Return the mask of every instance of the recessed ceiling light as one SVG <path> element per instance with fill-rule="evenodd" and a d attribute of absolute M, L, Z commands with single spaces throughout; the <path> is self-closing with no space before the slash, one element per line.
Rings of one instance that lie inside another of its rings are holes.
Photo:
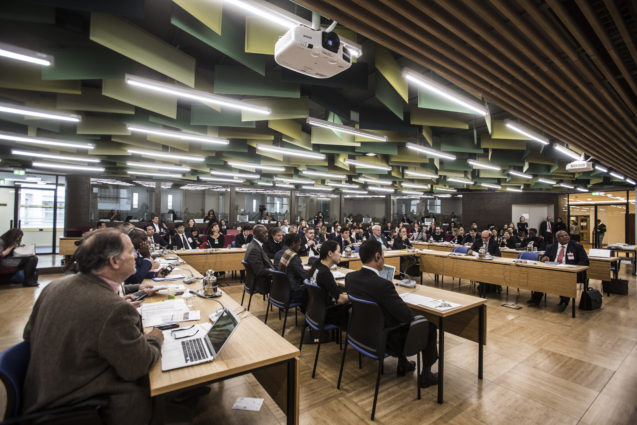
<path fill-rule="evenodd" d="M 264 165 L 239 161 L 227 161 L 228 165 L 235 168 L 242 168 L 259 169 L 267 171 L 282 172 L 286 171 L 284 167 L 274 166 L 268 165 Z"/>
<path fill-rule="evenodd" d="M 500 185 L 487 183 L 481 183 L 480 186 L 487 188 L 497 189 L 501 189 L 502 187 Z"/>
<path fill-rule="evenodd" d="M 260 178 L 260 175 L 256 174 L 242 173 L 237 173 L 225 171 L 219 171 L 211 170 L 210 173 L 211 175 L 220 176 L 236 177 L 240 178 L 251 179 L 255 179 Z"/>
<path fill-rule="evenodd" d="M 405 175 L 412 176 L 410 177 L 414 178 L 437 179 L 439 176 L 433 173 L 409 170 L 404 170 Z"/>
<path fill-rule="evenodd" d="M 182 174 L 163 173 L 155 172 L 148 172 L 132 170 L 127 170 L 127 173 L 131 175 L 135 175 L 152 177 L 173 178 L 183 178 Z"/>
<path fill-rule="evenodd" d="M 305 170 L 301 170 L 301 173 L 307 175 L 312 176 L 321 177 L 325 179 L 329 178 L 336 179 L 345 179 L 347 175 L 320 171 Z"/>
<path fill-rule="evenodd" d="M 234 183 L 243 183 L 244 181 L 245 180 L 241 179 L 223 178 L 217 177 L 199 176 L 199 179 L 205 181 L 219 182 Z"/>
<path fill-rule="evenodd" d="M 452 182 L 464 184 L 474 184 L 474 181 L 472 180 L 461 178 L 448 177 L 446 180 L 448 182 Z"/>
<path fill-rule="evenodd" d="M 174 171 L 187 172 L 191 171 L 191 167 L 179 166 L 175 166 L 166 164 L 154 163 L 149 163 L 129 161 L 125 164 L 130 167 L 146 168 L 150 169 L 161 170 Z"/>
<path fill-rule="evenodd" d="M 511 175 L 522 178 L 528 179 L 532 179 L 533 177 L 532 175 L 520 172 L 513 170 L 508 170 L 508 173 Z"/>

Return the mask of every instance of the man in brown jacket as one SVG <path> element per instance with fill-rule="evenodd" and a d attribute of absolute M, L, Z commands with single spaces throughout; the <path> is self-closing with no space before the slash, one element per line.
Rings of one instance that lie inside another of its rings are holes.
<path fill-rule="evenodd" d="M 135 272 L 135 252 L 129 237 L 121 232 L 112 228 L 98 230 L 86 236 L 75 255 L 79 268 L 79 273 L 58 279 L 44 288 L 35 305 L 24 331 L 24 338 L 31 344 L 31 357 L 24 384 L 24 411 L 28 412 L 76 403 L 98 395 L 107 396 L 110 402 L 103 412 L 104 420 L 110 424 L 147 424 L 151 417 L 151 402 L 148 381 L 148 371 L 161 355 L 162 333 L 156 329 L 147 334 L 143 333 L 141 318 L 133 305 L 118 295 L 120 283 Z"/>

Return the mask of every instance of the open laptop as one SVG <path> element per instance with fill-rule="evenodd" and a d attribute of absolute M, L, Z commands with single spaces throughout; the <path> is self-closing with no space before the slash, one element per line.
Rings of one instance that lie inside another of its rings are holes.
<path fill-rule="evenodd" d="M 191 337 L 180 339 L 166 339 L 162 347 L 162 371 L 170 370 L 212 361 L 217 357 L 227 341 L 237 328 L 240 320 L 230 309 L 225 308 L 222 314 L 214 323 L 206 335 L 201 336 L 201 332 Z M 189 331 L 184 330 L 179 333 L 185 333 Z M 179 338 L 179 334 L 175 337 Z"/>
<path fill-rule="evenodd" d="M 394 277 L 396 268 L 395 266 L 385 264 L 382 269 L 379 273 L 380 277 L 381 277 L 392 282 L 393 282 Z"/>

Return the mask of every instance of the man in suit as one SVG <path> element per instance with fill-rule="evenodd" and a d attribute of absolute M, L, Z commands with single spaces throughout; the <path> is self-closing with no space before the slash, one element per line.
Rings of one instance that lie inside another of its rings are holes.
<path fill-rule="evenodd" d="M 254 226 L 253 231 L 253 235 L 254 237 L 248 246 L 243 260 L 246 261 L 254 274 L 256 291 L 260 293 L 266 293 L 269 291 L 270 281 L 270 274 L 269 270 L 273 268 L 273 265 L 265 252 L 262 245 L 267 242 L 268 236 L 267 228 L 263 225 L 259 224 Z"/>
<path fill-rule="evenodd" d="M 98 396 L 108 396 L 108 406 L 99 411 L 106 424 L 149 424 L 152 411 L 148 375 L 150 369 L 160 357 L 164 334 L 156 328 L 144 335 L 140 315 L 132 304 L 118 294 L 122 282 L 135 271 L 135 249 L 129 237 L 115 228 L 95 230 L 85 237 L 74 254 L 80 272 L 56 280 L 45 287 L 36 302 L 24 331 L 24 339 L 30 343 L 30 359 L 24 382 L 23 405 L 25 413 L 72 404 Z"/>
<path fill-rule="evenodd" d="M 379 225 L 374 225 L 371 229 L 372 231 L 369 238 L 368 239 L 374 240 L 378 241 L 381 245 L 383 249 L 391 249 L 388 241 L 384 234 L 384 233 L 381 232 L 381 226 Z"/>
<path fill-rule="evenodd" d="M 269 237 L 267 242 L 262 246 L 267 255 L 269 259 L 274 259 L 276 253 L 280 251 L 283 247 L 283 241 L 284 233 L 280 227 L 273 227 L 269 232 Z"/>
<path fill-rule="evenodd" d="M 237 247 L 241 247 L 250 243 L 253 239 L 253 234 L 248 233 L 251 229 L 251 227 L 250 226 L 246 224 L 241 230 L 241 232 L 236 236 L 235 241 L 235 246 Z"/>
<path fill-rule="evenodd" d="M 309 225 L 305 230 L 304 234 L 301 237 L 301 246 L 298 255 L 302 257 L 308 256 L 310 257 L 319 256 L 319 252 L 316 246 L 317 244 L 315 240 L 315 229 Z"/>
<path fill-rule="evenodd" d="M 442 231 L 440 226 L 436 226 L 435 228 L 435 232 L 429 237 L 434 240 L 432 241 L 439 242 L 444 242 L 445 240 L 445 236 L 443 232 Z"/>
<path fill-rule="evenodd" d="M 589 260 L 583 246 L 574 241 L 570 240 L 569 234 L 565 231 L 559 231 L 556 235 L 557 241 L 548 248 L 541 260 L 543 262 L 551 261 L 561 264 L 568 264 L 588 266 Z M 532 297 L 527 302 L 528 304 L 538 306 L 544 293 L 538 292 L 532 292 Z M 558 306 L 559 311 L 562 312 L 567 308 L 570 300 L 568 297 L 560 296 L 560 302 Z M 578 282 L 585 282 L 586 278 L 586 272 L 578 273 Z"/>
<path fill-rule="evenodd" d="M 555 223 L 551 221 L 553 220 L 551 216 L 547 216 L 546 220 L 541 222 L 540 227 L 540 237 L 544 239 L 546 246 L 553 244 L 553 239 Z"/>
<path fill-rule="evenodd" d="M 361 244 L 359 252 L 360 258 L 363 265 L 360 270 L 347 274 L 345 279 L 346 291 L 348 295 L 367 300 L 376 302 L 382 311 L 386 328 L 401 326 L 387 335 L 387 345 L 388 351 L 398 356 L 397 374 L 401 376 L 414 370 L 414 363 L 407 360 L 403 353 L 405 340 L 410 323 L 414 317 L 412 312 L 395 290 L 393 283 L 380 277 L 379 272 L 383 269 L 384 263 L 383 248 L 377 240 L 367 240 Z M 438 375 L 431 372 L 431 366 L 437 361 L 436 338 L 436 328 L 430 321 L 428 343 L 423 353 L 423 371 L 419 379 L 422 387 L 438 384 Z"/>
<path fill-rule="evenodd" d="M 163 237 L 166 232 L 165 233 L 165 228 L 160 224 L 159 220 L 159 216 L 153 216 L 150 224 L 153 226 L 155 233 Z"/>
<path fill-rule="evenodd" d="M 176 232 L 174 236 L 173 234 L 172 240 L 172 244 L 179 250 L 188 250 L 193 249 L 192 242 L 192 237 L 185 234 L 185 227 L 183 223 L 179 223 L 176 227 Z"/>
<path fill-rule="evenodd" d="M 475 242 L 480 240 L 477 235 L 476 229 L 472 228 L 471 228 L 468 235 L 466 235 L 463 241 L 463 244 L 467 244 L 469 243 L 473 245 Z"/>
<path fill-rule="evenodd" d="M 521 250 L 527 247 L 529 243 L 532 243 L 533 248 L 537 248 L 538 251 L 541 251 L 545 249 L 547 245 L 546 240 L 541 238 L 537 237 L 537 231 L 534 227 L 528 230 L 528 237 L 524 241 L 524 245 L 521 245 Z"/>
<path fill-rule="evenodd" d="M 149 243 L 154 245 L 158 244 L 162 247 L 166 247 L 167 243 L 165 239 L 157 233 L 155 233 L 154 226 L 149 224 L 145 228 Z"/>
<path fill-rule="evenodd" d="M 475 241 L 467 252 L 468 256 L 478 252 L 483 246 L 487 248 L 487 253 L 492 256 L 502 257 L 497 241 L 492 237 L 492 233 L 488 230 L 483 230 L 481 233 L 480 238 Z M 494 291 L 500 294 L 502 289 L 501 285 L 488 284 L 479 282 L 478 292 L 483 294 L 488 290 Z"/>
<path fill-rule="evenodd" d="M 342 228 L 339 235 L 334 239 L 339 245 L 341 249 L 341 254 L 347 246 L 353 243 L 353 239 L 350 235 L 350 230 L 347 228 Z"/>

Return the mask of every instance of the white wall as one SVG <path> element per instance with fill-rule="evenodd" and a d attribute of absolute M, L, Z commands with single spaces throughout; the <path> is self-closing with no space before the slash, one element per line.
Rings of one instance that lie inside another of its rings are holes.
<path fill-rule="evenodd" d="M 550 215 L 555 220 L 554 209 L 554 204 L 512 204 L 511 208 L 512 212 L 511 219 L 511 223 L 518 224 L 520 216 L 524 215 L 526 216 L 526 220 L 529 224 L 529 228 L 535 228 L 539 231 L 540 223 L 546 219 L 546 217 Z M 501 226 L 500 222 L 495 225 Z"/>
<path fill-rule="evenodd" d="M 382 219 L 385 214 L 385 199 L 381 198 L 364 199 L 356 198 L 346 198 L 344 201 L 344 216 L 351 214 L 355 215 L 359 214 L 363 216 L 368 215 L 374 218 Z"/>

